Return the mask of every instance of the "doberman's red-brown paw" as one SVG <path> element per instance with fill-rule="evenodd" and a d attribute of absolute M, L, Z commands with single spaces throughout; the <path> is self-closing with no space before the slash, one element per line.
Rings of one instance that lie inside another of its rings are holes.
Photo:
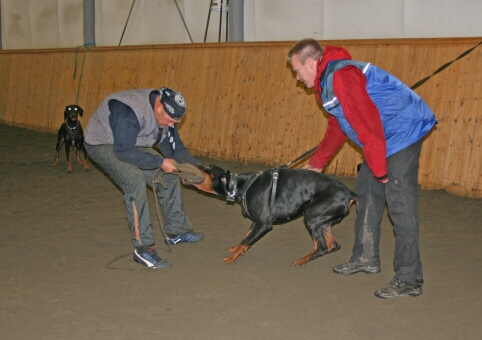
<path fill-rule="evenodd" d="M 294 262 L 292 264 L 293 267 L 297 267 L 298 268 L 303 267 L 307 264 L 306 263 L 310 261 L 310 255 L 307 256 L 297 260 Z"/>
<path fill-rule="evenodd" d="M 238 246 L 233 246 L 226 249 L 228 250 L 228 251 L 232 253 L 234 253 L 236 250 Z"/>
<path fill-rule="evenodd" d="M 223 258 L 223 262 L 228 264 L 232 263 L 236 260 L 239 255 L 234 255 L 233 253 L 233 255 Z"/>
<path fill-rule="evenodd" d="M 228 251 L 232 253 L 233 254 L 229 256 L 224 258 L 223 261 L 223 262 L 227 263 L 231 263 L 235 261 L 238 257 L 244 254 L 249 248 L 249 246 L 243 245 L 242 246 L 241 244 L 236 246 L 228 248 Z"/>

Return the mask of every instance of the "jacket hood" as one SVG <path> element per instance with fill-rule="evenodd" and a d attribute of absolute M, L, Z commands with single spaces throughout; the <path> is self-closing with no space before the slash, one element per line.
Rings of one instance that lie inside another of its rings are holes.
<path fill-rule="evenodd" d="M 345 49 L 341 47 L 333 46 L 325 46 L 321 61 L 320 70 L 324 70 L 329 62 L 333 60 L 347 59 L 351 60 L 352 58 L 349 52 Z"/>
<path fill-rule="evenodd" d="M 317 98 L 322 104 L 321 97 L 322 90 L 321 85 L 321 77 L 323 73 L 329 62 L 336 60 L 348 59 L 351 60 L 352 58 L 348 51 L 344 48 L 333 46 L 325 46 L 323 54 L 321 60 L 318 61 L 317 66 L 317 71 L 316 78 L 314 84 L 315 89 L 317 94 Z"/>

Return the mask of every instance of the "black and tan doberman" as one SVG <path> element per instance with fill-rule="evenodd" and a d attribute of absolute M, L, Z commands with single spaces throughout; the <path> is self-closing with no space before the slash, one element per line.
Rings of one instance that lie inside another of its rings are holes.
<path fill-rule="evenodd" d="M 58 132 L 58 140 L 56 146 L 56 153 L 55 160 L 52 166 L 56 167 L 59 160 L 59 153 L 62 146 L 65 142 L 65 146 L 67 161 L 67 172 L 72 174 L 72 166 L 70 158 L 70 153 L 71 147 L 76 149 L 76 157 L 79 165 L 83 166 L 85 171 L 89 171 L 89 167 L 87 157 L 87 153 L 85 148 L 83 130 L 78 116 L 83 116 L 83 109 L 77 105 L 69 105 L 65 107 L 64 116 L 64 122 L 61 126 Z M 84 158 L 82 162 L 80 153 L 82 150 Z"/>
<path fill-rule="evenodd" d="M 314 243 L 314 248 L 309 254 L 293 263 L 295 267 L 303 266 L 308 262 L 340 248 L 332 233 L 332 226 L 340 222 L 349 212 L 351 204 L 355 201 L 355 194 L 342 183 L 328 176 L 312 171 L 301 169 L 291 169 L 285 166 L 255 173 L 235 174 L 214 165 L 208 165 L 200 169 L 205 176 L 205 180 L 201 183 L 185 181 L 185 184 L 190 184 L 203 191 L 225 197 L 228 201 L 237 202 L 241 204 L 244 215 L 252 220 L 252 225 L 239 244 L 228 249 L 232 254 L 222 260 L 227 263 L 232 263 L 268 232 L 272 230 L 273 225 L 287 222 L 303 215 L 305 225 Z"/>

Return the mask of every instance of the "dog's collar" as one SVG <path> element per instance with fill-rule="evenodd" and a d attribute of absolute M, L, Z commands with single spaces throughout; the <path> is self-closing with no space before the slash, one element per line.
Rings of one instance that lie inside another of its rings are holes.
<path fill-rule="evenodd" d="M 67 127 L 71 130 L 75 130 L 79 125 L 79 121 L 77 119 L 76 123 L 76 126 L 74 127 L 70 127 L 70 125 L 68 123 L 68 119 L 66 119 L 65 122 Z"/>
<path fill-rule="evenodd" d="M 238 174 L 231 173 L 230 179 L 226 186 L 228 193 L 226 199 L 229 202 L 234 202 L 238 198 L 244 204 L 246 192 L 253 183 L 264 171 L 259 171 L 248 180 L 240 190 L 237 190 Z"/>
<path fill-rule="evenodd" d="M 246 193 L 250 187 L 254 182 L 264 171 L 259 171 L 248 180 L 240 190 L 237 190 L 238 174 L 233 174 L 231 175 L 229 183 L 227 183 L 227 187 L 228 195 L 225 199 L 229 202 L 234 202 L 237 198 L 241 202 L 243 210 L 243 214 L 248 217 L 250 217 L 247 207 L 246 200 Z"/>
<path fill-rule="evenodd" d="M 226 198 L 227 201 L 230 202 L 234 202 L 236 198 L 237 183 L 238 175 L 239 174 L 231 174 L 230 177 L 229 183 L 227 183 L 227 188 L 228 194 Z"/>

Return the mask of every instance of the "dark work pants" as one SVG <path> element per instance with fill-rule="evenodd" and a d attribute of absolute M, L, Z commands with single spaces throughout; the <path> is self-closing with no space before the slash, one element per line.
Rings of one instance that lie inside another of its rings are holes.
<path fill-rule="evenodd" d="M 394 278 L 411 283 L 423 283 L 423 274 L 420 256 L 419 241 L 418 192 L 418 180 L 419 158 L 422 144 L 421 140 L 387 158 L 388 176 L 388 183 L 384 184 L 375 180 L 367 164 L 363 162 L 356 181 L 357 204 L 357 217 L 355 225 L 355 239 L 352 260 L 360 262 L 366 265 L 380 265 L 379 246 L 381 230 L 380 226 L 386 202 L 389 215 L 392 222 L 396 239 L 393 264 L 395 273 Z"/>
<path fill-rule="evenodd" d="M 132 243 L 134 247 L 145 246 L 149 246 L 155 243 L 153 229 L 148 201 L 147 191 L 147 186 L 153 187 L 152 181 L 158 170 L 142 170 L 132 164 L 120 161 L 114 154 L 112 145 L 92 145 L 86 144 L 86 148 L 89 155 L 95 162 L 107 172 L 110 177 L 123 191 L 127 218 L 132 235 Z M 193 231 L 187 218 L 181 194 L 180 180 L 178 176 L 171 174 L 164 174 L 161 169 L 156 178 L 162 177 L 162 181 L 165 187 L 156 183 L 156 191 L 164 218 L 164 227 L 165 233 L 169 236 L 178 235 Z M 139 148 L 146 152 L 156 154 L 158 152 L 151 148 Z"/>

